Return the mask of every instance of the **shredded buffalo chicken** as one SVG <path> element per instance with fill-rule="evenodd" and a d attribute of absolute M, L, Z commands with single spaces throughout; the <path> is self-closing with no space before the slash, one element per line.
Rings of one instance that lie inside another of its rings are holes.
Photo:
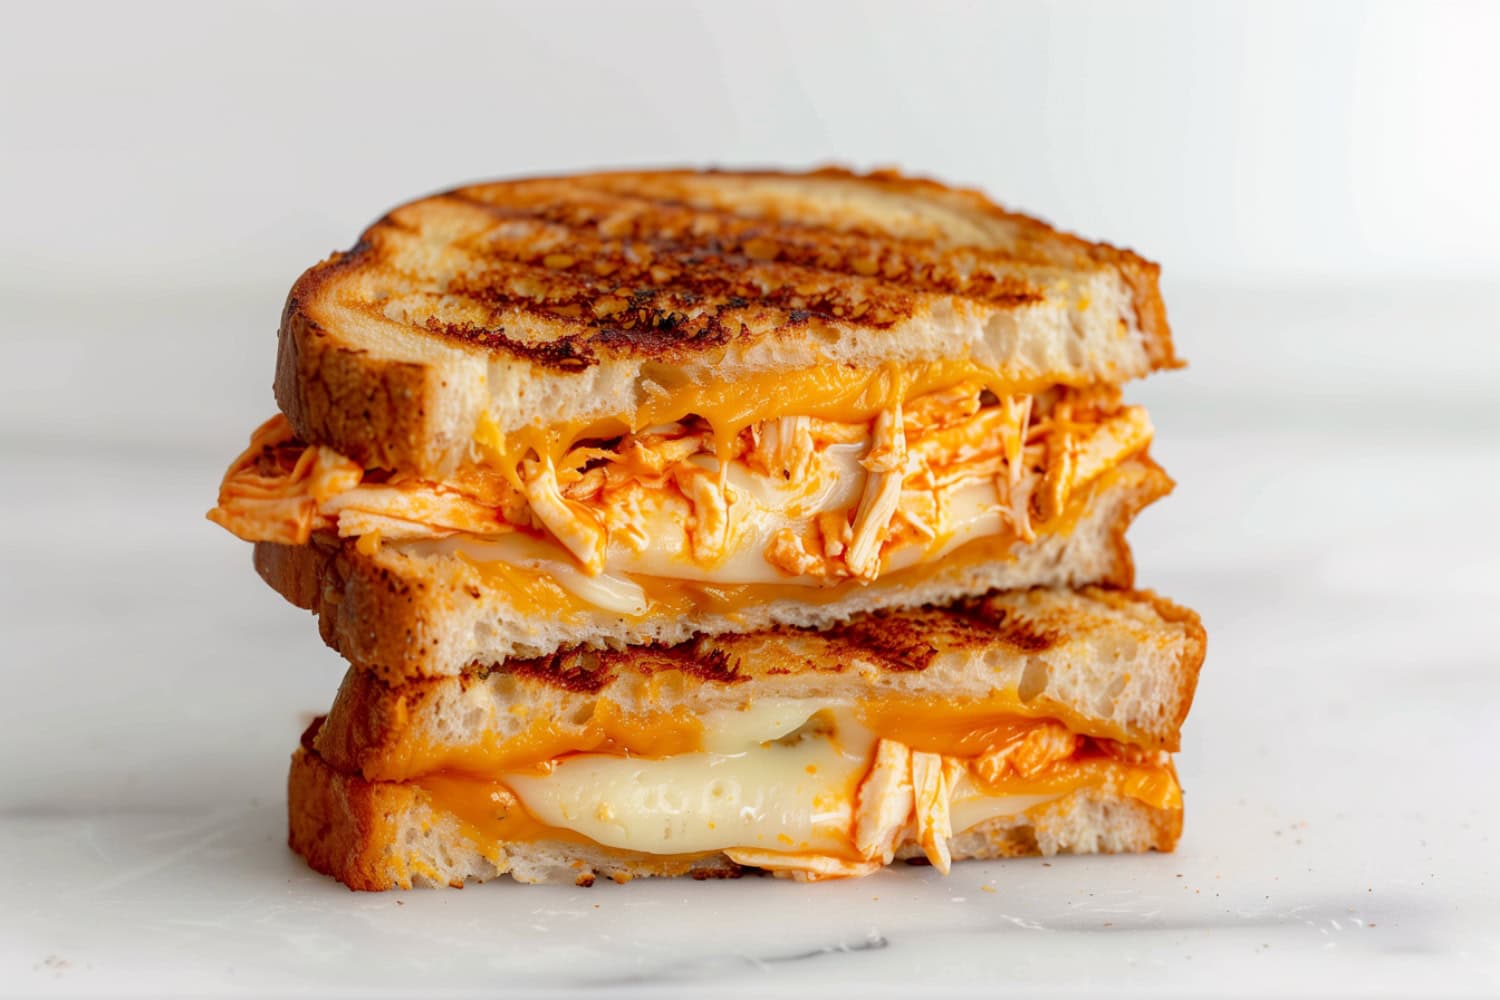
<path fill-rule="evenodd" d="M 948 530 L 946 504 L 954 487 L 975 482 L 993 483 L 996 509 L 1018 539 L 1033 540 L 1036 525 L 1060 514 L 1077 482 L 1149 441 L 1150 428 L 1139 408 L 1121 407 L 1117 388 L 1055 389 L 1043 394 L 996 398 L 977 383 L 965 383 L 889 408 L 867 423 L 849 424 L 793 415 L 750 425 L 724 443 L 705 422 L 692 417 L 606 441 L 580 441 L 558 458 L 533 455 L 518 463 L 514 479 L 480 458 L 441 482 L 361 466 L 326 447 L 301 443 L 282 415 L 263 423 L 224 477 L 211 519 L 245 540 L 305 544 L 316 531 L 361 538 L 361 544 L 467 535 L 485 539 L 518 530 L 555 538 L 587 573 L 601 573 L 611 540 L 640 552 L 652 542 L 641 512 L 654 491 L 670 491 L 692 511 L 685 524 L 692 556 L 710 566 L 731 548 L 731 507 L 742 500 L 725 479 L 726 462 L 740 462 L 751 473 L 794 484 L 838 474 L 828 449 L 843 445 L 866 445 L 859 463 L 866 474 L 858 501 L 848 509 L 806 512 L 800 529 L 785 528 L 773 537 L 763 556 L 782 572 L 830 579 L 874 579 L 884 554 L 896 545 L 934 542 Z"/>

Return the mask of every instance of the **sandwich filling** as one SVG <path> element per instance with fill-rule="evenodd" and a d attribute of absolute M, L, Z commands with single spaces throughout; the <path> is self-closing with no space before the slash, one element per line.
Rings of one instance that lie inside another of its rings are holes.
<path fill-rule="evenodd" d="M 656 387 L 634 414 L 584 425 L 502 431 L 486 416 L 477 427 L 472 460 L 440 481 L 362 466 L 325 446 L 303 443 L 280 415 L 265 423 L 228 471 L 210 518 L 246 540 L 301 545 L 317 536 L 353 538 L 367 555 L 386 545 L 412 557 L 460 556 L 490 571 L 491 582 L 534 593 L 539 576 L 586 606 L 637 616 L 664 602 L 652 597 L 653 581 L 714 586 L 789 585 L 806 589 L 856 585 L 937 560 L 975 540 L 1027 541 L 1066 522 L 1072 500 L 1108 471 L 1147 447 L 1153 430 L 1142 408 L 1122 405 L 1116 386 L 1015 392 L 967 362 L 856 370 L 834 366 L 767 382 Z"/>
<path fill-rule="evenodd" d="M 741 710 L 717 710 L 691 720 L 640 719 L 615 726 L 610 746 L 537 756 L 498 745 L 460 765 L 453 755 L 409 755 L 394 767 L 388 761 L 380 777 L 410 782 L 420 788 L 435 809 L 457 817 L 465 834 L 483 851 L 498 852 L 507 841 L 547 839 L 587 843 L 641 855 L 685 857 L 722 853 L 737 863 L 805 880 L 865 875 L 891 862 L 903 846 L 915 845 L 933 865 L 947 872 L 952 838 L 994 819 L 1020 819 L 1079 790 L 1094 789 L 1166 810 L 1181 809 L 1181 793 L 1168 753 L 1079 732 L 1056 719 L 960 712 L 921 726 L 910 713 L 863 710 L 846 702 L 811 699 L 766 699 Z"/>

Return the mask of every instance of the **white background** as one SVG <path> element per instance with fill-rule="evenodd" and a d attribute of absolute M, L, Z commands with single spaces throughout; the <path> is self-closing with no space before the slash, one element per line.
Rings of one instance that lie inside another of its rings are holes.
<path fill-rule="evenodd" d="M 701 994 L 706 980 L 734 990 L 1005 991 L 1493 993 L 1500 989 L 1500 890 L 1490 833 L 1500 824 L 1500 664 L 1490 626 L 1500 594 L 1495 496 L 1500 495 L 1500 4 L 798 4 L 8 4 L 0 12 L 0 635 L 8 720 L 0 729 L 0 852 L 10 867 L 0 912 L 0 993 L 246 993 L 608 986 Z M 312 624 L 255 580 L 245 547 L 202 520 L 224 464 L 274 405 L 269 391 L 280 303 L 294 276 L 399 200 L 476 177 L 646 163 L 806 165 L 831 161 L 933 174 L 1161 261 L 1177 344 L 1193 366 L 1131 388 L 1160 428 L 1154 453 L 1181 483 L 1133 532 L 1140 581 L 1202 611 L 1212 646 L 1179 762 L 1188 796 L 1188 834 L 1175 856 L 960 866 L 947 882 L 917 869 L 815 890 L 754 879 L 736 883 L 355 896 L 307 871 L 283 849 L 285 760 L 307 715 L 327 706 L 343 669 Z"/>
<path fill-rule="evenodd" d="M 1494 4 L 1208 3 L 832 3 L 208 4 L 16 4 L 0 43 L 6 213 L 0 260 L 8 284 L 93 281 L 172 288 L 253 281 L 285 285 L 289 268 L 337 246 L 396 200 L 471 178 L 625 164 L 892 164 L 982 188 L 1066 227 L 1135 245 L 1177 277 L 1318 280 L 1336 276 L 1491 275 L 1500 263 L 1500 140 L 1494 105 L 1500 90 L 1500 11 Z"/>

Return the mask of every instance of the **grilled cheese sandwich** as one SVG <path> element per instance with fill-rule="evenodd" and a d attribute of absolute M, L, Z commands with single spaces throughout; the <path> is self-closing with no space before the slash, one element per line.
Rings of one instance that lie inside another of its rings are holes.
<path fill-rule="evenodd" d="M 955 858 L 1172 848 L 1181 826 L 1181 794 L 1171 760 L 1204 651 L 1196 616 L 1132 587 L 1134 569 L 1123 535 L 1136 514 L 1173 486 L 1148 454 L 1154 430 L 1144 409 L 1124 403 L 1120 384 L 1178 364 L 1152 264 L 1128 251 L 1072 237 L 969 192 L 891 174 L 807 173 L 638 171 L 474 184 L 399 206 L 294 283 L 281 321 L 273 416 L 226 471 L 210 519 L 253 544 L 256 570 L 291 602 L 316 613 L 323 638 L 351 663 L 338 699 L 294 753 L 289 788 L 291 846 L 354 888 L 452 884 L 509 874 L 521 881 L 764 871 L 805 880 L 865 875 L 900 858 L 923 859 L 944 871 Z"/>

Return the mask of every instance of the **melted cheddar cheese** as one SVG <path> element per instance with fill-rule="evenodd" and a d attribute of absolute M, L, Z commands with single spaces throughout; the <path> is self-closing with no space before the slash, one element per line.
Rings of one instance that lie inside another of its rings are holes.
<path fill-rule="evenodd" d="M 1068 730 L 1115 747 L 1130 744 L 1132 734 L 1112 719 L 1082 716 L 1064 704 L 1043 696 L 1023 700 L 1015 688 L 994 690 L 982 698 L 959 699 L 942 695 L 872 694 L 854 703 L 799 699 L 761 699 L 743 710 L 714 712 L 706 718 L 681 706 L 671 709 L 624 707 L 608 697 L 595 698 L 585 710 L 565 719 L 553 714 L 534 715 L 524 701 L 505 709 L 506 719 L 487 718 L 477 723 L 480 734 L 459 742 L 436 742 L 425 736 L 426 730 L 411 726 L 404 697 L 394 701 L 398 722 L 377 746 L 363 752 L 358 765 L 367 779 L 400 781 L 436 772 L 480 778 L 510 771 L 544 767 L 548 761 L 579 753 L 605 753 L 636 758 L 658 758 L 701 751 L 731 752 L 772 732 L 779 737 L 818 712 L 836 710 L 876 738 L 897 740 L 915 750 L 953 757 L 976 758 L 995 748 L 1014 745 L 1040 726 L 1063 724 Z M 677 678 L 671 673 L 653 676 L 653 682 L 672 684 Z M 481 710 L 501 713 L 496 702 Z M 643 694 L 649 703 L 657 700 L 649 689 Z"/>
<path fill-rule="evenodd" d="M 834 363 L 788 372 L 774 371 L 744 376 L 731 381 L 702 381 L 674 366 L 648 363 L 643 370 L 641 400 L 635 411 L 601 419 L 520 428 L 505 432 L 491 413 L 481 413 L 474 437 L 488 462 L 519 484 L 518 466 L 531 453 L 551 457 L 557 463 L 578 440 L 608 438 L 696 416 L 710 424 L 717 439 L 728 443 L 749 426 L 793 414 L 843 424 L 866 423 L 890 407 L 967 382 L 975 382 L 999 396 L 1034 392 L 1046 387 L 1033 381 L 1018 381 L 968 359 L 887 364 L 873 370 Z"/>
<path fill-rule="evenodd" d="M 1164 753 L 1125 752 L 1110 740 L 1092 740 L 1051 719 L 969 712 L 911 727 L 915 711 L 859 712 L 829 701 L 771 699 L 739 711 L 717 711 L 699 719 L 651 717 L 630 733 L 617 718 L 601 721 L 591 746 L 543 758 L 561 743 L 527 737 L 502 752 L 469 759 L 473 772 L 455 769 L 461 758 L 430 758 L 407 767 L 437 766 L 436 770 L 406 776 L 437 810 L 457 816 L 466 834 L 486 851 L 504 842 L 549 839 L 597 845 L 643 857 L 690 859 L 723 852 L 732 859 L 804 879 L 866 874 L 890 860 L 901 844 L 918 843 L 935 865 L 946 871 L 950 838 L 989 820 L 1029 815 L 1081 789 L 1100 789 L 1168 811 L 1182 807 L 1175 771 Z M 638 752 L 640 734 L 648 734 L 653 754 Z"/>
<path fill-rule="evenodd" d="M 532 718 L 520 705 L 511 710 L 522 715 L 507 736 L 501 737 L 491 728 L 482 738 L 461 744 L 433 744 L 400 738 L 361 762 L 365 777 L 379 780 L 399 780 L 436 773 L 479 778 L 490 775 L 545 767 L 549 761 L 573 754 L 598 752 L 630 757 L 657 758 L 701 750 L 704 736 L 702 720 L 686 709 L 625 713 L 612 701 L 600 700 L 582 721 L 569 721 L 550 715 Z"/>

